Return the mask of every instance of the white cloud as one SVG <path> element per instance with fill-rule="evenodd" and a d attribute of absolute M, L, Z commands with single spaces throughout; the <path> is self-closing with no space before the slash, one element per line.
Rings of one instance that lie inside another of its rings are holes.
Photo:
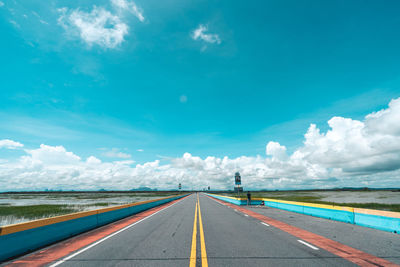
<path fill-rule="evenodd" d="M 101 162 L 101 160 L 93 156 L 91 156 L 87 158 L 86 163 L 93 165 L 100 164 Z"/>
<path fill-rule="evenodd" d="M 312 124 L 305 135 L 305 139 L 304 146 L 295 152 L 293 156 L 298 159 L 302 159 L 326 168 L 339 168 L 345 173 L 372 173 L 384 171 L 396 170 L 400 168 L 400 129 L 399 125 L 400 117 L 400 98 L 391 101 L 388 108 L 366 116 L 364 121 L 353 120 L 348 118 L 334 117 L 327 122 L 331 129 L 324 133 L 320 133 L 320 131 L 316 126 Z"/>
<path fill-rule="evenodd" d="M 221 42 L 219 35 L 215 34 L 206 33 L 208 30 L 207 26 L 200 24 L 194 31 L 193 29 L 191 36 L 193 40 L 202 40 L 208 43 L 215 43 L 220 44 Z"/>
<path fill-rule="evenodd" d="M 124 11 L 128 11 L 135 15 L 142 23 L 145 19 L 143 15 L 143 11 L 132 1 L 122 0 L 111 0 L 111 3 L 117 8 Z"/>
<path fill-rule="evenodd" d="M 132 1 L 122 0 L 111 0 L 112 6 L 117 9 L 118 12 L 111 12 L 103 7 L 94 6 L 90 12 L 86 12 L 79 9 L 60 8 L 59 11 L 61 14 L 57 22 L 72 36 L 78 36 L 90 47 L 95 44 L 105 48 L 113 49 L 119 46 L 123 42 L 126 35 L 128 34 L 129 28 L 121 11 L 127 11 L 133 14 L 142 22 L 144 21 L 143 11 Z M 46 23 L 45 21 L 41 21 L 42 23 Z"/>
<path fill-rule="evenodd" d="M 143 152 L 145 150 L 141 149 L 137 149 L 138 152 Z"/>
<path fill-rule="evenodd" d="M 115 148 L 110 149 L 112 150 L 102 153 L 103 157 L 104 156 L 112 158 L 119 158 L 126 159 L 131 157 L 131 155 L 123 152 L 120 152 L 119 149 Z"/>
<path fill-rule="evenodd" d="M 267 155 L 271 155 L 273 159 L 284 160 L 287 158 L 286 149 L 286 147 L 285 146 L 281 146 L 280 144 L 276 142 L 271 141 L 267 144 L 266 149 L 266 153 Z"/>
<path fill-rule="evenodd" d="M 2 139 L 4 140 L 0 140 L 0 148 L 14 149 L 23 147 L 23 144 L 20 143 L 12 140 L 6 139 Z"/>
<path fill-rule="evenodd" d="M 41 144 L 39 149 L 26 150 L 27 154 L 29 154 L 29 159 L 35 162 L 39 162 L 46 165 L 67 165 L 65 164 L 73 165 L 79 163 L 81 159 L 80 157 L 71 152 L 66 151 L 66 149 L 62 146 L 50 146 Z"/>
<path fill-rule="evenodd" d="M 0 2 L 0 7 L 3 7 L 4 5 L 4 4 L 1 0 Z"/>
<path fill-rule="evenodd" d="M 58 21 L 70 34 L 77 35 L 86 43 L 90 46 L 96 44 L 105 48 L 114 48 L 121 44 L 124 40 L 124 36 L 128 33 L 128 28 L 127 24 L 123 23 L 118 16 L 112 14 L 103 8 L 94 6 L 90 13 L 85 12 L 78 9 L 74 10 L 69 10 L 65 8 L 60 9 L 61 15 Z"/>
<path fill-rule="evenodd" d="M 334 117 L 328 121 L 329 130 L 323 133 L 312 123 L 305 135 L 304 144 L 288 156 L 286 146 L 270 141 L 266 146 L 266 156 L 229 158 L 225 157 L 220 158 L 212 156 L 201 158 L 186 152 L 182 157 L 165 159 L 166 164 L 162 165 L 159 160 L 134 165 L 134 161 L 128 160 L 104 162 L 92 156 L 85 160 L 61 146 L 41 145 L 38 149 L 25 150 L 26 154 L 15 160 L 0 160 L 0 189 L 5 190 L 38 190 L 46 188 L 57 189 L 128 189 L 141 186 L 164 189 L 177 188 L 178 183 L 182 183 L 184 189 L 199 189 L 209 186 L 215 189 L 228 189 L 233 187 L 233 176 L 236 171 L 241 171 L 244 188 L 274 189 L 291 188 L 325 188 L 345 186 L 398 187 L 400 174 L 400 135 L 398 131 L 398 117 L 400 113 L 400 98 L 391 101 L 388 108 L 368 115 L 362 121 L 339 117 Z M 120 150 L 110 150 L 117 155 Z"/>

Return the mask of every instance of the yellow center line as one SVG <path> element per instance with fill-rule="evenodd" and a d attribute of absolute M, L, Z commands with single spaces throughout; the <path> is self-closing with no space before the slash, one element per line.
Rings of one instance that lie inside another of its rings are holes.
<path fill-rule="evenodd" d="M 195 213 L 193 229 L 192 242 L 191 250 L 190 261 L 190 267 L 195 267 L 196 265 L 196 247 L 197 239 L 196 241 L 197 233 L 197 201 L 196 204 Z"/>
<path fill-rule="evenodd" d="M 201 211 L 200 206 L 199 197 L 197 196 L 199 215 L 199 221 L 200 237 L 201 247 L 201 251 L 202 267 L 208 267 L 208 263 L 206 249 L 204 236 L 202 220 L 201 215 Z"/>

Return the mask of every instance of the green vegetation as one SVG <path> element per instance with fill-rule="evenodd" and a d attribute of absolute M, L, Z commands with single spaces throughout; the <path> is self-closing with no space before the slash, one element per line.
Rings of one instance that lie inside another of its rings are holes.
<path fill-rule="evenodd" d="M 45 217 L 49 217 L 66 214 L 71 213 L 77 211 L 67 205 L 30 205 L 28 206 L 0 206 L 0 217 L 5 216 L 13 216 L 17 218 L 26 218 L 31 219 Z"/>

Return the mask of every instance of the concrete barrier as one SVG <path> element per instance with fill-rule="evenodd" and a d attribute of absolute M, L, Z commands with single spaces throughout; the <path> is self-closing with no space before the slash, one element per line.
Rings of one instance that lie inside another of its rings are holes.
<path fill-rule="evenodd" d="M 265 205 L 271 207 L 308 215 L 344 222 L 381 230 L 396 233 L 400 233 L 400 212 L 393 212 L 377 210 L 356 208 L 350 207 L 300 202 L 263 198 L 256 198 L 251 201 L 253 205 L 258 205 L 263 200 Z M 206 194 L 208 195 L 227 202 L 238 205 L 246 205 L 248 201 L 244 198 L 236 198 L 213 194 Z"/>
<path fill-rule="evenodd" d="M 35 250 L 39 248 L 70 237 L 121 219 L 151 208 L 161 205 L 186 196 L 188 194 L 151 200 L 90 211 L 75 213 L 27 222 L 0 227 L 0 262 Z"/>
<path fill-rule="evenodd" d="M 354 208 L 354 212 L 355 216 L 354 218 L 355 224 L 363 226 L 396 233 L 400 233 L 400 212 L 393 212 L 377 210 Z"/>

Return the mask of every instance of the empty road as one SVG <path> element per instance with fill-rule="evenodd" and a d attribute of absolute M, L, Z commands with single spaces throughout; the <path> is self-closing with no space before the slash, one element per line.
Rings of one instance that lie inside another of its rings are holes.
<path fill-rule="evenodd" d="M 4 264 L 6 266 L 178 266 L 351 266 L 399 266 L 400 262 L 400 239 L 398 235 L 381 231 L 265 207 L 240 207 L 217 200 L 202 193 L 198 193 L 122 220 L 64 241 Z"/>

